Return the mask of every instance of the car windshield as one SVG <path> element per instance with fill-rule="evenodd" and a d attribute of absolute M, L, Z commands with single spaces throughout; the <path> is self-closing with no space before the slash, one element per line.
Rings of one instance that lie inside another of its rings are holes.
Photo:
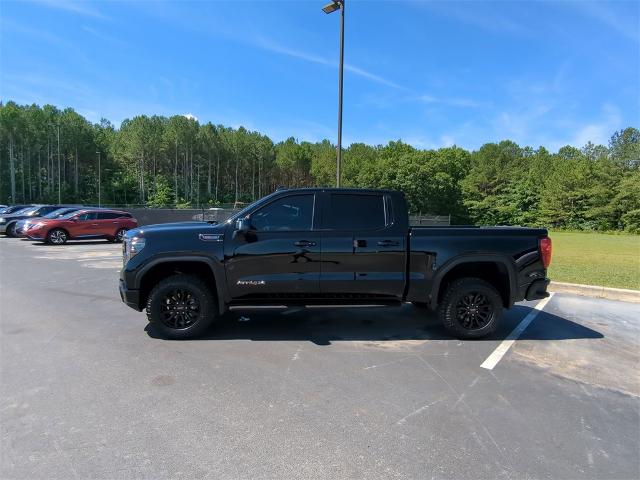
<path fill-rule="evenodd" d="M 62 208 L 53 211 L 43 216 L 43 218 L 53 219 L 56 218 L 60 217 L 66 214 L 75 212 L 78 210 L 76 209 L 72 209 Z"/>
<path fill-rule="evenodd" d="M 66 219 L 70 218 L 81 212 L 77 210 L 74 210 L 58 217 L 56 218 Z"/>
<path fill-rule="evenodd" d="M 17 215 L 28 214 L 26 213 L 34 209 L 34 207 L 30 207 L 32 206 L 28 207 L 25 207 L 11 212 L 10 214 L 13 215 Z"/>

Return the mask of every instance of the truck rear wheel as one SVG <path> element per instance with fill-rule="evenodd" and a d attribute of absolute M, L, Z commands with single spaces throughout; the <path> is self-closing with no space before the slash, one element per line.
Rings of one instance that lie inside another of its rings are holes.
<path fill-rule="evenodd" d="M 148 298 L 146 308 L 147 318 L 164 337 L 174 339 L 187 339 L 194 338 L 204 333 L 216 318 L 216 302 L 213 294 L 209 287 L 197 276 L 181 274 L 162 279 L 153 289 Z"/>
<path fill-rule="evenodd" d="M 450 283 L 438 308 L 438 314 L 447 330 L 458 338 L 464 339 L 481 338 L 495 331 L 502 313 L 503 306 L 501 297 L 495 288 L 487 282 L 478 278 L 463 278 Z"/>

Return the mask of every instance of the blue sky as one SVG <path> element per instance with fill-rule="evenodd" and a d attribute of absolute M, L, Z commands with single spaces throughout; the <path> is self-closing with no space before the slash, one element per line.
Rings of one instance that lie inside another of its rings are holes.
<path fill-rule="evenodd" d="M 347 0 L 344 105 L 344 141 L 378 144 L 399 138 L 423 149 L 455 144 L 473 149 L 487 142 L 511 138 L 522 145 L 545 146 L 554 150 L 565 144 L 581 146 L 588 141 L 604 144 L 616 129 L 640 125 L 640 2 L 534 1 L 452 1 L 420 2 Z M 92 121 L 105 117 L 116 123 L 137 114 L 192 114 L 200 120 L 258 130 L 278 141 L 290 136 L 311 141 L 336 137 L 339 14 L 326 15 L 320 10 L 325 1 L 200 1 L 194 2 L 114 1 L 86 2 L 62 0 L 21 1 L 1 0 L 0 99 L 72 107 Z"/>

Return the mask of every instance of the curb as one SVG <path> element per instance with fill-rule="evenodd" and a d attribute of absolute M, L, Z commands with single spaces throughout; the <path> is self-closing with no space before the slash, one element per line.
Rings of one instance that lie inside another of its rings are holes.
<path fill-rule="evenodd" d="M 585 296 L 630 302 L 636 303 L 640 303 L 640 291 L 636 290 L 622 289 L 599 286 L 586 285 L 560 282 L 554 282 L 552 281 L 548 287 L 549 291 L 560 293 L 567 293 Z"/>

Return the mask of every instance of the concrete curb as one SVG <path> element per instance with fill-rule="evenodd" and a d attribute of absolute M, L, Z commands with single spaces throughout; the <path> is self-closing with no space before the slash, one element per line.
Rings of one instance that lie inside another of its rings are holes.
<path fill-rule="evenodd" d="M 560 293 L 569 293 L 578 295 L 609 299 L 636 303 L 640 303 L 640 291 L 636 290 L 622 289 L 599 286 L 586 285 L 560 282 L 551 282 L 548 288 L 549 291 Z"/>

